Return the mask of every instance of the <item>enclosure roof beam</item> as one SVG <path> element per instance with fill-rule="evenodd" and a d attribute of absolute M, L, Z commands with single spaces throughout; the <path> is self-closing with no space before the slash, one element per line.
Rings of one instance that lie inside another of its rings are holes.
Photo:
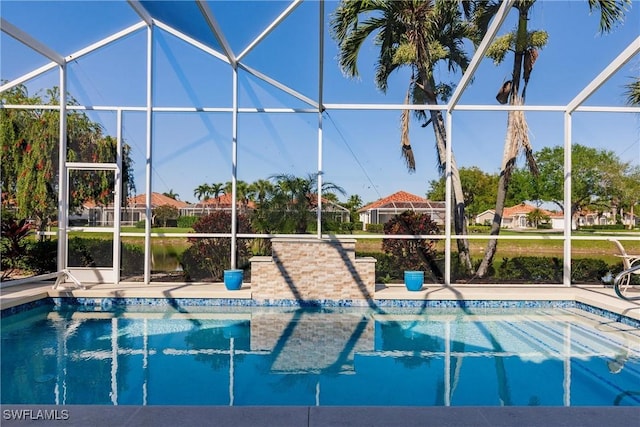
<path fill-rule="evenodd" d="M 640 36 L 639 36 L 633 41 L 590 83 L 567 105 L 566 111 L 569 113 L 573 112 L 589 97 L 613 75 L 629 61 L 633 56 L 640 52 Z"/>
<path fill-rule="evenodd" d="M 127 0 L 129 4 L 143 21 L 147 26 L 151 26 L 153 23 L 153 19 L 146 9 L 139 0 Z"/>
<path fill-rule="evenodd" d="M 58 53 L 43 43 L 37 40 L 28 34 L 12 24 L 3 18 L 0 18 L 0 30 L 22 43 L 46 57 L 57 64 L 61 66 L 65 63 L 63 56 Z"/>
<path fill-rule="evenodd" d="M 496 15 L 492 21 L 486 33 L 478 47 L 470 63 L 453 93 L 448 103 L 447 110 L 450 111 L 455 107 L 467 86 L 469 85 L 481 61 L 484 57 L 487 49 L 506 18 L 510 9 L 516 0 L 506 0 L 502 2 Z"/>
<path fill-rule="evenodd" d="M 228 42 L 224 36 L 223 32 L 211 10 L 206 2 L 202 0 L 195 0 L 208 25 L 211 30 L 219 42 L 225 54 L 229 60 L 230 65 L 235 69 L 237 66 L 237 60 Z"/>
<path fill-rule="evenodd" d="M 83 56 L 101 48 L 109 44 L 125 37 L 143 28 L 146 28 L 146 23 L 140 22 L 135 24 L 101 40 L 75 52 L 65 57 L 65 61 L 68 62 L 75 60 Z"/>
<path fill-rule="evenodd" d="M 245 56 L 256 46 L 284 20 L 294 10 L 301 4 L 302 4 L 302 0 L 294 0 L 262 33 L 247 46 L 247 48 L 238 55 L 237 60 L 240 61 Z"/>

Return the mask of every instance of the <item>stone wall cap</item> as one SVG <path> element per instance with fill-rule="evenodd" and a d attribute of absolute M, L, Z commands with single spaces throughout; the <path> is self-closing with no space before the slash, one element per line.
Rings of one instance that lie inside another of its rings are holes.
<path fill-rule="evenodd" d="M 356 243 L 356 238 L 324 238 L 320 239 L 312 237 L 278 237 L 270 239 L 273 242 L 286 242 L 309 243 L 334 243 L 338 242 L 343 243 Z"/>
<path fill-rule="evenodd" d="M 269 262 L 273 261 L 273 257 L 271 256 L 254 256 L 249 259 L 250 262 Z"/>

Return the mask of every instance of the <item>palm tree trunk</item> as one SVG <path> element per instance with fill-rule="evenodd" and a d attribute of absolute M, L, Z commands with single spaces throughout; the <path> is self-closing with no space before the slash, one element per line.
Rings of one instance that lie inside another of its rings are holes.
<path fill-rule="evenodd" d="M 507 133 L 497 192 L 495 211 L 490 233 L 491 237 L 499 235 L 504 212 L 506 195 L 512 173 L 517 157 L 519 142 L 517 119 L 524 120 L 521 111 L 508 111 Z M 528 11 L 531 4 L 524 3 L 517 7 L 519 11 L 519 19 L 517 31 L 516 51 L 514 55 L 514 60 L 512 86 L 510 94 L 510 105 L 515 105 L 522 102 L 518 96 L 522 69 L 527 42 L 527 31 Z M 491 265 L 497 249 L 498 239 L 490 239 L 487 244 L 484 257 L 475 275 L 481 278 L 486 276 Z"/>
<path fill-rule="evenodd" d="M 454 155 L 452 152 L 451 159 L 451 166 L 452 188 L 454 195 L 454 205 L 453 209 L 454 225 L 455 235 L 467 235 L 467 227 L 465 215 L 465 204 L 461 181 Z M 436 146 L 439 158 L 439 165 L 446 165 L 446 130 L 443 117 L 440 111 L 430 110 L 436 142 Z M 460 265 L 465 272 L 471 271 L 472 266 L 469 247 L 469 243 L 467 239 L 456 239 L 458 251 L 458 256 Z M 423 87 L 426 88 L 427 100 L 430 105 L 436 105 L 437 101 L 429 89 L 434 87 L 434 82 L 430 82 L 426 79 L 423 79 Z"/>
<path fill-rule="evenodd" d="M 495 211 L 490 233 L 491 237 L 499 235 L 503 217 L 506 197 L 510 176 L 515 165 L 516 155 L 514 152 L 514 116 L 511 111 L 508 117 L 507 138 L 501 171 L 499 178 L 496 201 Z M 476 274 L 480 278 L 485 277 L 491 265 L 496 252 L 498 243 L 497 239 L 490 239 L 485 250 L 485 254 Z M 517 154 L 517 146 L 515 150 Z"/>

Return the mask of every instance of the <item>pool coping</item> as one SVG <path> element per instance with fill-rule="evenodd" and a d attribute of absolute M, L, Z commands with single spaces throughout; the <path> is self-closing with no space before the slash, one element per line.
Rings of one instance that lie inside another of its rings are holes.
<path fill-rule="evenodd" d="M 454 286 L 428 285 L 418 292 L 407 291 L 403 284 L 378 284 L 373 299 L 304 301 L 288 300 L 253 300 L 250 284 L 244 284 L 240 290 L 228 292 L 222 283 L 191 284 L 185 283 L 153 283 L 148 285 L 133 283 L 88 285 L 86 289 L 53 289 L 52 283 L 40 282 L 0 288 L 0 308 L 3 317 L 21 309 L 59 299 L 78 302 L 82 304 L 99 306 L 106 302 L 109 307 L 115 302 L 130 305 L 154 305 L 154 302 L 184 306 L 212 305 L 227 306 L 298 306 L 302 304 L 307 306 L 358 307 L 396 307 L 457 306 L 472 301 L 476 307 L 493 305 L 500 306 L 501 302 L 513 306 L 520 302 L 523 307 L 529 302 L 571 301 L 631 319 L 635 323 L 640 322 L 640 301 L 625 301 L 616 296 L 613 288 L 601 285 L 576 285 L 569 287 L 558 285 L 458 285 Z"/>
<path fill-rule="evenodd" d="M 43 415 L 51 416 L 55 421 L 48 421 L 47 425 L 58 424 L 70 427 L 91 425 L 97 427 L 151 425 L 158 426 L 171 425 L 194 426 L 199 425 L 245 427 L 265 427 L 269 426 L 288 427 L 350 426 L 419 427 L 437 426 L 458 427 L 466 426 L 481 427 L 505 427 L 509 426 L 546 427 L 566 426 L 599 427 L 606 425 L 629 425 L 630 420 L 640 418 L 640 407 L 542 407 L 538 406 L 526 407 L 446 407 L 364 406 L 360 407 L 340 406 L 192 406 L 161 406 L 41 405 L 0 405 L 3 416 L 3 426 L 20 426 L 43 425 Z M 19 420 L 10 417 L 18 414 L 27 419 Z"/>

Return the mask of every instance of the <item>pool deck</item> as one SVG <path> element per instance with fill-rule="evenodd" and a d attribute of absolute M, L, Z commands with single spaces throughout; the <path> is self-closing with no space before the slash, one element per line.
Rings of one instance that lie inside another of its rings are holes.
<path fill-rule="evenodd" d="M 578 426 L 582 427 L 623 426 L 640 426 L 640 407 L 383 407 L 318 407 L 296 406 L 289 407 L 165 406 L 109 406 L 79 405 L 61 406 L 39 405 L 1 405 L 2 426 L 60 425 L 70 426 L 131 426 L 154 425 L 259 427 L 263 426 L 286 427 L 346 426 L 423 427 L 435 426 L 458 427 L 533 427 Z M 377 285 L 373 300 L 534 300 L 555 301 L 573 300 L 640 320 L 640 301 L 625 301 L 618 298 L 612 288 L 599 285 L 565 287 L 560 285 L 458 285 L 451 287 L 428 285 L 418 292 L 408 292 L 402 284 L 394 285 Z M 132 283 L 88 285 L 86 289 L 52 289 L 53 282 L 19 284 L 0 289 L 0 309 L 4 309 L 49 297 L 124 298 L 198 298 L 251 299 L 250 284 L 245 284 L 239 291 L 227 291 L 222 283 L 198 284 L 154 283 L 148 285 Z M 43 410 L 62 419 L 42 423 Z"/>

